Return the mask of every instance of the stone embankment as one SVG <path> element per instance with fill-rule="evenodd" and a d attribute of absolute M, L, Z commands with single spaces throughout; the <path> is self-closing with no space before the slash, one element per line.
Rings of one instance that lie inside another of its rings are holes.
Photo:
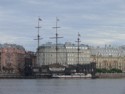
<path fill-rule="evenodd" d="M 42 78 L 51 78 L 51 75 L 49 74 L 36 75 L 32 76 L 26 76 L 13 73 L 0 73 L 0 79 L 35 79 L 39 78 L 37 79 Z"/>
<path fill-rule="evenodd" d="M 96 73 L 96 76 L 99 78 L 125 78 L 125 73 Z"/>

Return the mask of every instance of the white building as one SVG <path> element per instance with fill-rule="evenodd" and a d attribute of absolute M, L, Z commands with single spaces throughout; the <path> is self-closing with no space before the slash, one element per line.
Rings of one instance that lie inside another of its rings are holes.
<path fill-rule="evenodd" d="M 58 44 L 58 49 L 56 53 L 56 45 L 49 42 L 50 43 L 43 44 L 43 45 L 39 47 L 39 59 L 40 65 L 47 65 L 56 63 L 56 62 L 63 65 L 72 65 L 80 63 L 78 64 L 84 64 L 89 63 L 91 62 L 90 55 L 90 51 L 88 46 L 83 44 L 80 45 L 80 49 L 78 54 L 78 49 L 77 45 L 73 44 L 69 42 L 68 42 L 64 44 Z M 57 53 L 57 58 L 56 56 Z M 79 53 L 79 57 L 78 55 Z M 79 59 L 79 63 L 78 61 Z"/>
<path fill-rule="evenodd" d="M 80 49 L 78 54 L 78 46 L 75 44 L 69 43 L 71 42 L 67 42 L 64 44 L 58 44 L 58 49 L 56 54 L 56 45 L 49 42 L 50 43 L 43 44 L 43 45 L 39 47 L 39 59 L 40 65 L 48 65 L 57 63 L 63 65 L 68 65 L 85 64 L 89 64 L 91 62 L 96 62 L 96 67 L 99 68 L 104 68 L 109 69 L 113 68 L 120 69 L 124 71 L 125 71 L 125 49 L 122 48 L 124 47 L 110 47 L 112 46 L 104 47 L 89 47 L 88 45 L 80 44 L 79 49 L 80 47 Z M 57 58 L 56 56 L 57 53 Z"/>

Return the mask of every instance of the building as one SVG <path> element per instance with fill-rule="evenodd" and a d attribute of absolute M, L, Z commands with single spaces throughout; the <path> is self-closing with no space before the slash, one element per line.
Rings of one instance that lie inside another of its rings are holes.
<path fill-rule="evenodd" d="M 49 42 L 50 43 L 43 44 L 43 45 L 39 47 L 39 61 L 40 65 L 48 65 L 56 63 L 56 62 L 60 64 L 66 64 L 66 55 L 65 46 L 63 44 L 59 44 L 58 47 L 58 51 L 56 54 L 56 45 Z M 57 56 L 57 61 L 56 59 Z"/>
<path fill-rule="evenodd" d="M 25 54 L 25 64 L 27 65 L 31 65 L 33 67 L 37 66 L 36 65 L 36 56 L 35 52 L 29 51 L 28 50 Z"/>
<path fill-rule="evenodd" d="M 109 46 L 107 47 L 100 47 L 102 48 L 99 47 L 95 48 L 91 48 L 91 59 L 96 62 L 96 67 L 102 69 L 110 69 L 115 68 L 116 69 L 120 69 L 124 71 L 125 71 L 125 50 L 120 47 L 113 47 Z"/>
<path fill-rule="evenodd" d="M 71 42 L 67 42 L 64 44 L 58 44 L 58 49 L 56 52 L 56 45 L 50 42 L 45 44 L 44 44 L 39 47 L 39 61 L 40 65 L 48 65 L 56 63 L 58 63 L 65 66 L 69 65 L 84 64 L 89 64 L 91 62 L 96 62 L 96 68 L 105 69 L 114 69 L 112 68 L 118 69 L 122 69 L 120 70 L 125 71 L 125 47 L 112 47 L 111 45 L 103 47 L 91 47 L 87 45 L 81 43 L 79 47 L 80 49 L 78 54 L 78 46 L 75 44 L 69 43 Z M 56 55 L 57 53 L 57 57 Z"/>
<path fill-rule="evenodd" d="M 49 43 L 43 44 L 43 45 L 39 47 L 39 61 L 40 65 L 48 65 L 56 63 L 63 65 L 75 65 L 79 63 L 80 64 L 87 64 L 91 62 L 90 55 L 91 57 L 89 47 L 90 46 L 86 45 L 82 44 L 81 43 L 79 52 L 78 54 L 78 49 L 77 45 L 73 44 L 69 42 L 67 42 L 64 44 L 58 44 L 58 49 L 56 52 L 56 45 L 51 43 L 52 42 L 47 42 Z"/>
<path fill-rule="evenodd" d="M 1 54 L 0 59 L 0 70 L 1 72 L 12 73 L 18 73 L 21 69 L 21 67 L 22 69 L 24 64 L 25 60 L 24 62 L 25 56 L 25 50 L 22 46 L 14 44 L 3 44 L 2 46 L 1 44 L 0 51 L 1 52 L 0 56 Z"/>
<path fill-rule="evenodd" d="M 87 74 L 91 73 L 94 77 L 96 68 L 95 66 L 96 66 L 95 62 L 90 62 L 92 61 L 91 58 L 91 54 L 90 50 L 91 51 L 88 45 L 80 44 L 79 47 L 79 52 L 78 50 L 78 46 L 75 44 L 69 43 L 71 42 L 67 42 L 64 44 L 58 44 L 58 46 L 56 49 L 56 44 L 52 44 L 51 42 L 44 44 L 39 47 L 39 62 L 41 67 L 42 65 L 42 72 L 46 73 L 45 72 L 45 71 L 49 73 L 56 74 L 70 75 L 76 73 L 82 73 Z M 38 61 L 38 56 L 37 59 Z"/>
<path fill-rule="evenodd" d="M 29 76 L 33 75 L 33 69 L 36 65 L 36 56 L 34 52 L 28 51 L 27 53 L 26 51 L 25 58 L 24 71 L 25 72 L 23 72 L 25 76 Z"/>
<path fill-rule="evenodd" d="M 75 44 L 73 44 L 69 42 L 68 42 L 63 45 L 65 45 L 66 55 L 66 59 L 67 57 L 66 61 L 68 65 L 83 64 L 89 64 L 91 62 L 90 55 L 90 50 L 88 45 L 80 44 L 79 49 L 80 49 L 78 54 L 78 46 Z"/>

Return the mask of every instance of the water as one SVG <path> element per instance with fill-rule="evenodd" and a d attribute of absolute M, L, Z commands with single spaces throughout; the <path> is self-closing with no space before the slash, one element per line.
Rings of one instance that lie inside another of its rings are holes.
<path fill-rule="evenodd" d="M 30 79 L 32 80 L 28 79 L 5 79 L 1 80 L 0 81 L 0 94 L 125 94 L 125 79 L 93 79 L 95 80 L 89 79 Z"/>

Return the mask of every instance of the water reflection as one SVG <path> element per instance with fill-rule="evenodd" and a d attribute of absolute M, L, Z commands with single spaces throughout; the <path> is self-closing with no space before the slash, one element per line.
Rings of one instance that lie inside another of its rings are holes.
<path fill-rule="evenodd" d="M 33 80 L 25 79 L 8 79 L 3 80 L 0 80 L 0 94 L 125 94 L 125 83 L 124 79 L 98 79 L 94 80 L 88 79 L 31 79 Z"/>

